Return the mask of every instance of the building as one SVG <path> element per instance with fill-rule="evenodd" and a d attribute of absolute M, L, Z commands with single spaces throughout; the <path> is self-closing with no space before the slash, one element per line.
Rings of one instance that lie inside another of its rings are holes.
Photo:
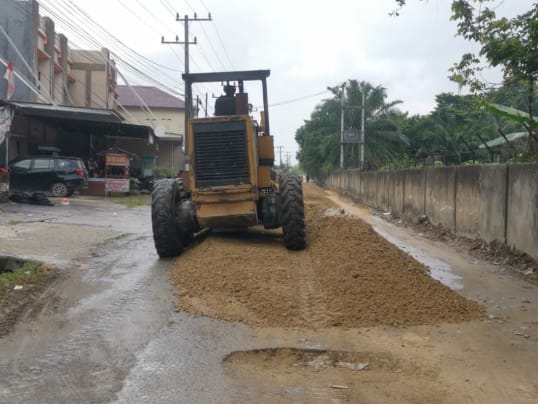
<path fill-rule="evenodd" d="M 93 50 L 82 50 L 70 48 L 67 36 L 56 32 L 54 20 L 39 15 L 39 3 L 35 0 L 0 0 L 0 70 L 3 74 L 7 61 L 12 61 L 16 75 L 15 93 L 10 99 L 6 99 L 6 80 L 0 78 L 0 128 L 2 135 L 0 145 L 0 167 L 21 154 L 67 154 L 89 160 L 111 148 L 129 151 L 132 161 L 132 174 L 139 175 L 152 172 L 143 165 L 145 156 L 152 156 L 154 162 L 159 149 L 163 150 L 163 160 L 172 167 L 180 167 L 176 149 L 178 144 L 181 150 L 180 134 L 169 140 L 164 132 L 161 146 L 155 137 L 151 121 L 136 122 L 127 120 L 117 112 L 118 108 L 116 88 L 116 67 L 107 49 Z M 163 113 L 163 119 L 173 121 Z"/>
<path fill-rule="evenodd" d="M 147 86 L 132 86 L 118 85 L 117 90 L 118 95 L 117 103 L 121 105 L 120 112 L 130 123 L 154 127 L 158 143 L 158 150 L 152 154 L 150 150 L 138 148 L 129 150 L 142 156 L 144 174 L 150 174 L 154 165 L 169 168 L 173 174 L 184 168 L 183 136 L 185 113 L 185 106 L 184 101 L 155 87 Z"/>
<path fill-rule="evenodd" d="M 12 61 L 16 72 L 19 74 L 18 81 L 12 101 L 23 102 L 33 102 L 96 108 L 116 109 L 115 99 L 116 75 L 113 63 L 110 59 L 108 50 L 92 51 L 70 49 L 67 36 L 56 32 L 54 22 L 51 18 L 40 16 L 37 0 L 20 1 L 10 0 L 0 0 L 0 24 L 4 30 L 0 35 L 0 61 L 4 67 L 7 61 Z M 6 83 L 4 79 L 0 83 L 1 98 L 6 92 Z"/>

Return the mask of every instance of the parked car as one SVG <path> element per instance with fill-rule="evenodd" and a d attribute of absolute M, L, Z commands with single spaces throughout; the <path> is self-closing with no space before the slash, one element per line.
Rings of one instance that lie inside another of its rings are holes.
<path fill-rule="evenodd" d="M 42 192 L 49 193 L 56 197 L 64 197 L 72 195 L 75 190 L 87 187 L 88 172 L 84 163 L 80 158 L 57 156 L 29 156 L 17 158 L 9 163 L 10 181 L 10 188 L 11 192 Z"/>

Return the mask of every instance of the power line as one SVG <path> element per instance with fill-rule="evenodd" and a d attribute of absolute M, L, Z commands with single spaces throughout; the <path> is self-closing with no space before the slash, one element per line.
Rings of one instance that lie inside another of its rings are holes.
<path fill-rule="evenodd" d="M 189 34 L 189 23 L 194 21 L 199 22 L 211 21 L 211 16 L 209 13 L 207 18 L 198 18 L 195 12 L 193 19 L 186 15 L 182 18 L 180 18 L 178 13 L 175 20 L 184 23 L 184 41 L 179 41 L 177 37 L 175 41 L 171 42 L 165 42 L 164 37 L 162 39 L 162 43 L 179 44 L 183 44 L 185 53 L 184 59 L 185 61 L 185 74 L 189 74 L 189 46 L 192 44 L 197 44 L 196 37 L 195 37 L 193 42 L 190 41 Z M 188 121 L 192 113 L 192 89 L 190 84 L 185 87 L 185 101 L 184 134 L 188 134 Z M 187 144 L 185 144 L 185 148 L 187 149 Z M 184 140 L 188 140 L 186 136 Z"/>
<path fill-rule="evenodd" d="M 285 105 L 301 101 L 307 99 L 316 97 L 324 94 L 330 91 L 328 90 L 324 90 L 324 91 L 313 94 L 303 96 L 287 100 L 282 101 L 268 105 L 271 107 L 273 107 Z"/>
<path fill-rule="evenodd" d="M 121 47 L 125 49 L 127 53 L 131 53 L 135 58 L 136 61 L 145 62 L 149 65 L 156 67 L 178 72 L 180 71 L 158 63 L 150 59 L 139 53 L 126 44 L 107 30 L 100 24 L 95 21 L 89 14 L 70 0 L 68 4 L 65 0 L 59 0 L 63 5 L 64 8 L 74 12 L 66 15 L 62 13 L 61 9 L 57 9 L 52 6 L 53 2 L 49 4 L 49 8 L 54 8 L 56 13 L 63 22 L 66 25 L 72 29 L 71 33 L 79 34 L 80 31 L 86 34 L 90 39 L 86 38 L 87 41 L 95 43 L 96 41 L 83 27 L 92 28 L 87 24 L 88 20 L 93 26 L 95 31 L 99 34 L 103 34 L 112 40 Z M 70 21 L 77 17 L 79 23 L 78 26 L 73 25 Z M 82 16 L 82 19 L 76 15 Z M 108 46 L 106 47 L 113 48 L 112 46 Z M 179 55 L 176 55 L 180 60 Z"/>
<path fill-rule="evenodd" d="M 108 102 L 106 101 L 97 93 L 91 88 L 90 89 L 90 93 L 93 97 L 93 98 L 101 102 L 103 106 L 108 105 Z M 80 56 L 82 60 L 85 60 L 93 63 L 94 59 L 89 58 L 85 53 L 82 53 L 78 55 Z M 116 99 L 116 102 L 120 107 L 124 109 L 122 105 Z M 108 65 L 110 62 L 107 55 L 105 55 Z M 68 95 L 70 99 L 71 97 L 67 88 L 66 86 L 67 94 Z M 76 85 L 81 85 L 80 83 L 76 82 L 72 85 L 78 86 Z M 150 114 L 153 115 L 149 107 L 147 107 Z M 114 65 L 111 67 L 117 71 L 117 70 Z M 76 45 L 72 40 L 71 42 L 76 46 Z M 122 77 L 125 81 L 127 80 L 126 79 Z M 120 71 L 118 74 L 121 75 Z M 54 100 L 52 103 L 54 104 Z"/>
<path fill-rule="evenodd" d="M 161 4 L 174 16 L 175 16 L 175 13 L 173 9 L 168 2 L 164 0 L 160 0 Z"/>
<path fill-rule="evenodd" d="M 15 52 L 34 79 L 36 83 L 39 83 L 39 79 L 32 68 L 29 65 L 25 58 L 15 44 L 11 38 L 2 25 L 0 25 L 0 31 L 5 37 L 8 42 L 11 46 L 14 52 Z M 47 99 L 50 103 L 55 105 L 55 103 L 48 92 L 44 93 L 46 94 L 42 94 L 43 97 Z"/>
<path fill-rule="evenodd" d="M 220 43 L 222 50 L 223 50 L 226 57 L 231 68 L 234 69 L 234 66 L 230 58 L 226 47 L 218 29 L 216 21 L 214 21 L 212 25 L 216 33 Z M 209 11 L 208 7 L 205 4 L 203 0 L 199 0 L 201 4 L 206 10 L 208 13 Z"/>
<path fill-rule="evenodd" d="M 71 33 L 85 41 L 90 43 L 98 47 L 104 46 L 98 42 L 96 38 L 102 33 L 106 34 L 113 38 L 123 48 L 127 50 L 125 57 L 122 56 L 117 49 L 116 51 L 114 46 L 107 46 L 115 56 L 127 66 L 131 67 L 135 71 L 161 86 L 168 87 L 158 80 L 154 79 L 154 73 L 150 74 L 142 72 L 142 69 L 148 69 L 154 71 L 155 67 L 150 67 L 149 59 L 143 57 L 141 58 L 135 57 L 132 63 L 126 59 L 133 59 L 128 53 L 133 53 L 135 56 L 139 54 L 134 51 L 117 38 L 112 35 L 88 16 L 87 17 L 93 25 L 97 27 L 97 35 L 93 35 L 91 34 L 83 28 L 76 27 L 64 17 L 62 13 L 56 11 L 51 8 L 43 7 L 51 14 L 61 22 L 69 29 L 71 29 Z M 168 77 L 163 71 L 160 75 L 162 77 Z M 72 15 L 70 19 L 76 18 L 76 15 Z M 172 81 L 176 82 L 176 79 L 169 77 Z M 88 24 L 84 24 L 89 28 L 92 28 Z M 139 64 L 139 69 L 134 65 Z M 83 13 L 83 10 L 78 9 Z"/>

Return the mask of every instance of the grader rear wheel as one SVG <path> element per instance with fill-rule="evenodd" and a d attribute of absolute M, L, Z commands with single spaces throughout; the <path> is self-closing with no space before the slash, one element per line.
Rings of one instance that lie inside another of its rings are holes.
<path fill-rule="evenodd" d="M 301 250 L 305 248 L 306 244 L 304 209 L 303 195 L 301 183 L 299 177 L 293 174 L 289 174 L 282 177 L 280 181 L 281 217 L 283 232 L 284 243 L 287 248 L 291 250 Z"/>
<path fill-rule="evenodd" d="M 170 179 L 165 179 L 156 183 L 152 195 L 152 225 L 154 242 L 158 254 L 161 258 L 168 257 L 173 257 L 179 255 L 183 249 L 183 245 L 177 223 L 177 207 L 180 201 L 180 186 L 177 181 Z"/>

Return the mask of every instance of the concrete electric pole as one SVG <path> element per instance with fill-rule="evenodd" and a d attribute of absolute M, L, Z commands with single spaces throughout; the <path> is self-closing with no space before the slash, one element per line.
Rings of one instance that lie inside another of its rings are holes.
<path fill-rule="evenodd" d="M 198 18 L 195 12 L 193 19 L 186 15 L 181 19 L 178 12 L 176 15 L 176 21 L 184 23 L 184 41 L 179 41 L 179 37 L 177 35 L 174 41 L 165 41 L 164 37 L 162 37 L 162 44 L 175 44 L 184 45 L 184 54 L 185 74 L 189 74 L 189 45 L 193 45 L 197 44 L 197 39 L 195 36 L 193 41 L 191 42 L 189 38 L 189 23 L 191 22 L 212 21 L 211 14 L 209 13 L 207 18 Z M 187 139 L 188 121 L 192 114 L 192 98 L 191 89 L 186 86 L 185 91 L 185 112 L 184 133 L 185 139 Z"/>
<path fill-rule="evenodd" d="M 365 86 L 364 81 L 361 86 L 362 88 L 362 97 L 361 120 L 361 130 L 360 134 L 359 153 L 359 158 L 360 162 L 359 164 L 360 170 L 364 170 L 364 158 L 365 136 Z"/>
<path fill-rule="evenodd" d="M 278 149 L 280 161 L 280 168 L 282 168 L 282 153 L 284 146 L 276 146 L 276 149 Z"/>
<path fill-rule="evenodd" d="M 344 109 L 345 95 L 345 88 L 346 82 L 344 82 L 341 86 L 341 108 L 340 129 L 340 168 L 344 170 L 344 113 L 345 107 Z"/>
<path fill-rule="evenodd" d="M 341 100 L 340 110 L 341 114 L 340 115 L 340 168 L 343 169 L 344 167 L 344 115 L 345 105 L 344 107 L 345 99 L 345 93 L 346 81 L 339 86 L 341 87 L 340 92 L 340 102 Z M 328 90 L 333 92 L 336 95 L 338 95 L 337 87 L 327 87 Z"/>
<path fill-rule="evenodd" d="M 291 167 L 291 157 L 292 153 L 290 152 L 285 152 L 286 158 L 286 165 L 288 168 Z"/>

